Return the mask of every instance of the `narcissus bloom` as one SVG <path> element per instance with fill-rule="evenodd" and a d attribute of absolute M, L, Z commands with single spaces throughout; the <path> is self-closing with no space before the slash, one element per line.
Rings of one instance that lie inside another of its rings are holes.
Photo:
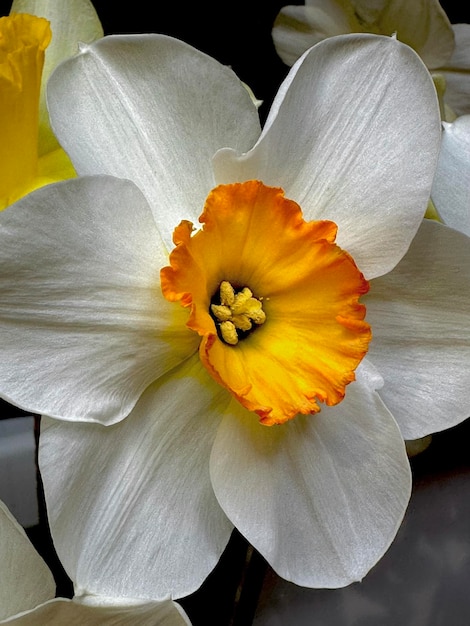
<path fill-rule="evenodd" d="M 45 100 L 45 86 L 50 73 L 59 62 L 77 52 L 78 41 L 91 41 L 103 35 L 101 25 L 94 9 L 89 0 L 74 0 L 64 3 L 52 3 L 45 0 L 14 0 L 10 15 L 0 18 L 0 141 L 0 210 L 32 190 L 48 183 L 75 176 L 75 171 L 67 155 L 60 147 L 50 127 Z"/>
<path fill-rule="evenodd" d="M 447 225 L 461 231 L 470 237 L 470 114 L 457 118 L 453 123 L 443 122 L 443 136 L 438 165 L 432 191 L 432 199 L 440 217 Z"/>
<path fill-rule="evenodd" d="M 119 603 L 116 599 L 82 593 L 71 600 L 64 598 L 55 598 L 56 586 L 51 572 L 30 542 L 23 529 L 14 518 L 3 502 L 0 502 L 0 623 L 14 624 L 18 626 L 36 626 L 40 624 L 55 626 L 69 625 L 74 626 L 186 626 L 191 623 L 181 607 L 172 601 L 142 603 L 131 599 L 121 598 Z"/>
<path fill-rule="evenodd" d="M 283 7 L 275 21 L 272 32 L 273 40 L 278 54 L 287 65 L 291 65 L 311 46 L 327 37 L 346 33 L 365 32 L 388 35 L 396 34 L 398 39 L 415 49 L 431 72 L 436 75 L 440 88 L 445 89 L 445 102 L 456 115 L 470 114 L 470 24 L 451 24 L 445 12 L 437 0 L 424 0 L 417 2 L 405 2 L 401 0 L 381 0 L 372 2 L 368 0 L 305 0 L 304 6 L 291 5 Z"/>
<path fill-rule="evenodd" d="M 81 587 L 110 595 L 181 597 L 195 590 L 215 566 L 235 525 L 282 576 L 304 586 L 338 587 L 362 578 L 388 548 L 399 527 L 409 499 L 411 479 L 403 438 L 414 439 L 460 422 L 470 411 L 469 240 L 440 224 L 423 221 L 439 151 L 440 119 L 434 85 L 416 53 L 393 38 L 369 35 L 334 37 L 315 46 L 294 66 L 281 87 L 262 131 L 255 105 L 234 72 L 180 41 L 157 35 L 105 37 L 60 66 L 51 77 L 48 96 L 53 127 L 81 177 L 39 190 L 0 215 L 0 347 L 0 388 L 6 400 L 43 416 L 39 456 L 55 545 L 68 574 Z"/>

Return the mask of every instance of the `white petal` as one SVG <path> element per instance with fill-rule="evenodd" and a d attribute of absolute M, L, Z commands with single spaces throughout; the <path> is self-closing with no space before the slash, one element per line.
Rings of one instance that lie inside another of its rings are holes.
<path fill-rule="evenodd" d="M 204 201 L 214 182 L 210 159 L 216 150 L 225 146 L 246 150 L 258 139 L 260 129 L 257 111 L 247 91 L 231 70 L 181 41 L 161 35 L 106 36 L 91 46 L 84 46 L 79 56 L 61 65 L 50 79 L 48 99 L 53 128 L 80 174 L 106 173 L 133 180 L 142 190 L 150 203 L 166 245 L 172 249 L 172 232 L 182 218 L 196 221 L 202 211 Z"/>
<path fill-rule="evenodd" d="M 221 151 L 216 156 L 214 165 L 219 183 L 258 178 L 270 185 L 283 187 L 287 195 L 301 205 L 307 219 L 331 219 L 339 225 L 337 243 L 351 253 L 362 272 L 369 278 L 385 273 L 395 266 L 407 249 L 427 206 L 440 143 L 440 120 L 435 89 L 428 72 L 413 50 L 391 38 L 362 35 L 346 35 L 325 40 L 315 46 L 292 68 L 275 101 L 259 142 L 247 155 L 237 158 L 232 151 Z"/>
<path fill-rule="evenodd" d="M 40 437 L 40 466 L 43 478 L 52 534 L 59 557 L 70 577 L 75 581 L 78 590 L 115 597 L 126 595 L 141 598 L 163 600 L 169 596 L 182 597 L 196 590 L 218 561 L 233 528 L 216 501 L 209 479 L 209 454 L 221 414 L 229 399 L 228 393 L 211 380 L 196 356 L 147 390 L 130 416 L 114 426 L 63 423 L 47 419 Z"/>
<path fill-rule="evenodd" d="M 95 604 L 83 604 L 80 598 L 74 598 L 73 600 L 57 599 L 51 601 L 22 616 L 17 617 L 7 622 L 16 626 L 74 626 L 190 626 L 191 623 L 181 607 L 175 603 L 170 601 L 160 602 L 136 603 L 123 598 L 121 604 L 109 604 L 99 601 Z"/>
<path fill-rule="evenodd" d="M 397 425 L 375 391 L 374 376 L 364 364 L 358 371 L 358 380 L 348 387 L 345 399 L 337 407 L 324 409 L 314 416 L 299 416 L 285 425 L 270 427 L 261 426 L 254 415 L 239 410 L 225 417 L 217 435 L 211 458 L 211 476 L 217 498 L 230 519 L 253 546 L 257 548 L 279 575 L 302 586 L 313 587 L 340 587 L 361 579 L 385 552 L 396 534 L 408 502 L 411 486 L 410 471 L 404 444 Z"/>
<path fill-rule="evenodd" d="M 115 422 L 128 414 L 142 392 L 149 384 L 197 349 L 197 336 L 185 327 L 187 312 L 164 299 L 160 291 L 159 270 L 168 260 L 146 200 L 131 182 L 105 177 L 78 179 L 43 188 L 0 214 L 1 245 L 0 250 L 0 340 L 2 347 L 0 366 L 0 389 L 5 399 L 30 411 L 68 419 Z"/>
<path fill-rule="evenodd" d="M 372 327 L 373 338 L 369 348 L 369 356 L 384 377 L 385 383 L 380 395 L 396 419 L 406 439 L 415 439 L 452 426 L 470 416 L 470 239 L 464 235 L 435 222 L 424 220 L 409 252 L 393 272 L 372 282 L 369 294 L 364 300 L 367 307 L 367 319 Z"/>
<path fill-rule="evenodd" d="M 31 544 L 23 529 L 14 518 L 1 500 L 0 503 L 0 621 L 20 612 L 28 610 L 54 597 L 55 593 L 55 583 L 50 570 Z"/>
<path fill-rule="evenodd" d="M 452 109 L 458 115 L 470 114 L 470 24 L 455 24 L 453 27 L 455 38 L 455 48 L 453 56 L 445 67 L 439 70 L 444 74 L 446 81 L 445 99 Z"/>
<path fill-rule="evenodd" d="M 470 114 L 458 118 L 452 123 L 444 123 L 442 143 L 437 169 L 432 191 L 432 199 L 442 219 L 448 225 L 470 236 Z"/>
<path fill-rule="evenodd" d="M 103 36 L 103 29 L 97 14 L 90 0 L 68 0 L 64 3 L 60 3 L 53 0 L 13 0 L 10 12 L 27 13 L 48 19 L 51 25 L 52 39 L 45 53 L 45 60 L 41 85 L 40 108 L 39 145 L 40 154 L 44 154 L 58 148 L 58 143 L 54 136 L 50 127 L 45 95 L 47 81 L 54 68 L 63 60 L 77 53 L 79 42 L 91 42 Z"/>

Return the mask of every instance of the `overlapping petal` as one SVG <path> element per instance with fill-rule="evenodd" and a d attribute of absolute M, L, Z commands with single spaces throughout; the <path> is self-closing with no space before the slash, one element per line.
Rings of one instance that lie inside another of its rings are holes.
<path fill-rule="evenodd" d="M 163 602 L 150 601 L 145 603 L 126 597 L 116 599 L 99 596 L 84 595 L 76 596 L 71 600 L 63 598 L 54 599 L 56 588 L 55 581 L 49 568 L 33 547 L 22 528 L 8 510 L 4 503 L 0 502 L 0 622 L 20 626 L 36 626 L 44 624 L 51 626 L 130 626 L 182 626 L 191 624 L 180 606 L 168 600 Z"/>
<path fill-rule="evenodd" d="M 256 146 L 245 155 L 237 156 L 233 150 L 222 150 L 216 155 L 214 164 L 217 182 L 226 183 L 258 178 L 268 185 L 281 186 L 288 197 L 299 203 L 306 219 L 330 219 L 338 224 L 337 243 L 351 254 L 367 279 L 388 272 L 405 253 L 426 209 L 440 142 L 440 129 L 437 116 L 437 100 L 434 86 L 417 55 L 394 39 L 367 35 L 347 35 L 323 41 L 309 51 L 292 69 L 278 93 L 260 139 Z M 422 156 L 409 160 L 402 158 L 406 150 Z"/>
<path fill-rule="evenodd" d="M 55 593 L 55 583 L 52 575 L 45 563 L 34 549 L 21 526 L 16 522 L 6 506 L 0 500 L 0 621 L 17 613 L 28 610 L 54 597 Z"/>
<path fill-rule="evenodd" d="M 71 600 L 59 598 L 39 606 L 34 610 L 26 614 L 14 617 L 6 622 L 15 626 L 36 626 L 40 625 L 57 626 L 116 626 L 190 626 L 191 623 L 180 607 L 171 601 L 161 602 L 133 603 L 128 599 L 124 598 L 121 604 L 108 604 L 104 602 L 100 605 L 86 604 L 78 599 Z"/>
<path fill-rule="evenodd" d="M 393 539 L 405 511 L 410 493 L 411 478 L 402 437 L 396 424 L 375 390 L 382 380 L 368 363 L 362 363 L 357 372 L 357 381 L 349 386 L 345 399 L 337 407 L 327 407 L 314 416 L 299 416 L 281 427 L 266 428 L 258 424 L 249 413 L 244 412 L 233 402 L 219 429 L 211 454 L 211 478 L 217 498 L 228 516 L 254 547 L 258 549 L 280 576 L 297 584 L 313 587 L 339 587 L 361 579 L 386 550 Z"/>
<path fill-rule="evenodd" d="M 432 190 L 432 200 L 445 224 L 470 236 L 470 114 L 458 118 L 452 123 L 444 123 L 442 142 L 437 169 Z"/>
<path fill-rule="evenodd" d="M 163 600 L 170 595 L 181 597 L 195 591 L 218 561 L 233 528 L 217 503 L 210 483 L 208 459 L 213 440 L 223 412 L 230 399 L 229 394 L 211 379 L 196 356 L 147 390 L 129 417 L 112 427 L 86 424 L 67 424 L 45 418 L 40 438 L 40 463 L 54 542 L 64 567 L 79 587 L 95 593 L 117 597 L 122 595 Z"/>
<path fill-rule="evenodd" d="M 373 332 L 373 338 L 369 348 L 369 356 L 384 378 L 385 384 L 379 393 L 399 424 L 405 439 L 414 439 L 452 426 L 470 416 L 470 374 L 469 370 L 470 354 L 469 314 L 470 308 L 470 241 L 466 236 L 436 222 L 425 220 L 417 234 L 407 254 L 393 272 L 372 282 L 369 294 L 364 298 Z"/>
<path fill-rule="evenodd" d="M 218 148 L 228 145 L 243 151 L 250 148 L 259 136 L 260 128 L 257 110 L 246 89 L 230 69 L 182 42 L 165 36 L 151 34 L 139 36 L 109 36 L 89 47 L 84 45 L 79 56 L 61 65 L 51 78 L 48 99 L 54 130 L 73 162 L 79 174 L 109 174 L 133 180 L 141 189 L 151 205 L 155 218 L 168 249 L 172 248 L 172 231 L 182 218 L 197 221 L 207 195 L 214 183 L 210 159 Z"/>
<path fill-rule="evenodd" d="M 126 416 L 149 383 L 197 350 L 197 342 L 185 325 L 185 313 L 168 303 L 161 294 L 159 272 L 167 258 L 146 199 L 131 182 L 107 177 L 94 177 L 73 180 L 39 190 L 3 212 L 1 225 L 0 304 L 2 358 L 0 362 L 0 375 L 4 397 L 25 409 L 67 419 L 113 422 Z"/>

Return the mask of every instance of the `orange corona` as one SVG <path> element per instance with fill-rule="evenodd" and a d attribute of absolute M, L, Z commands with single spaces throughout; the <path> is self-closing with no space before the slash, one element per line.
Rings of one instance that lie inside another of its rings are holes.
<path fill-rule="evenodd" d="M 199 351 L 201 360 L 214 379 L 229 390 L 242 405 L 256 413 L 264 425 L 281 424 L 301 413 L 317 413 L 320 409 L 319 402 L 334 406 L 343 399 L 346 385 L 355 378 L 355 370 L 367 351 L 371 335 L 370 327 L 365 320 L 365 308 L 358 299 L 369 290 L 368 283 L 349 254 L 334 243 L 338 227 L 331 221 L 304 221 L 299 205 L 285 197 L 282 189 L 265 186 L 260 180 L 217 186 L 210 192 L 200 219 L 203 227 L 195 231 L 192 223 L 183 220 L 174 232 L 175 248 L 170 255 L 170 265 L 161 270 L 162 292 L 167 299 L 190 309 L 187 326 L 202 336 Z"/>

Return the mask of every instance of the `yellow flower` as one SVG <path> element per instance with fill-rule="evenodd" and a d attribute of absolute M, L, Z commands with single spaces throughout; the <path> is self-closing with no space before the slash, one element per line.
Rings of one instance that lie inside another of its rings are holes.
<path fill-rule="evenodd" d="M 0 211 L 31 191 L 46 184 L 75 176 L 75 171 L 66 153 L 59 145 L 50 127 L 45 101 L 45 88 L 48 77 L 57 63 L 78 51 L 78 41 L 92 41 L 103 35 L 101 24 L 89 0 L 71 0 L 65 5 L 52 5 L 44 0 L 14 0 L 10 15 L 0 18 L 0 135 L 2 139 L 0 145 Z"/>
<path fill-rule="evenodd" d="M 0 143 L 0 208 L 4 208 L 36 187 L 39 173 L 38 141 L 39 96 L 44 60 L 44 52 L 51 39 L 51 32 L 49 24 L 45 19 L 25 14 L 14 14 L 0 19 L 0 132 L 2 139 Z"/>

